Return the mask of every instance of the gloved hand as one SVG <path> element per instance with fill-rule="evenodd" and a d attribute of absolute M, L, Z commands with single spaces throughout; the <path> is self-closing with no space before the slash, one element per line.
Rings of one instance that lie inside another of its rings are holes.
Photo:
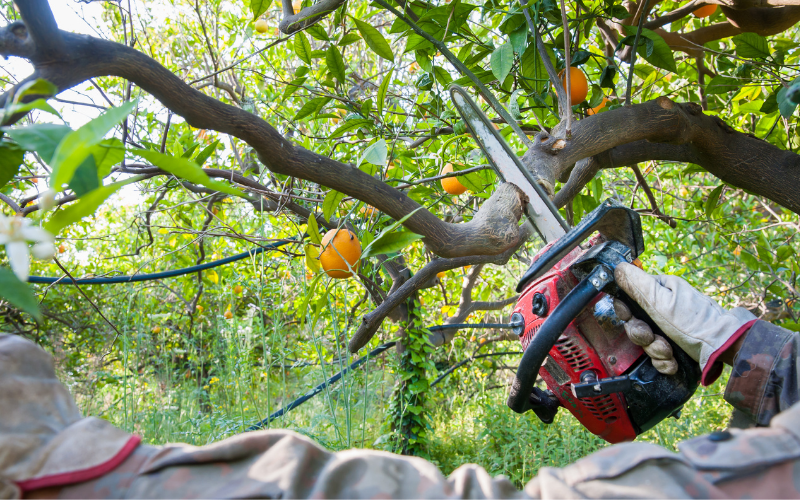
<path fill-rule="evenodd" d="M 738 338 L 757 317 L 742 307 L 728 311 L 719 306 L 714 300 L 698 291 L 682 278 L 670 275 L 651 276 L 634 265 L 624 263 L 617 266 L 615 272 L 615 279 L 620 288 L 639 304 L 655 323 L 677 344 L 691 357 L 699 363 L 703 372 L 702 382 L 706 384 L 711 377 L 716 378 L 710 372 L 717 357 L 735 342 Z"/>

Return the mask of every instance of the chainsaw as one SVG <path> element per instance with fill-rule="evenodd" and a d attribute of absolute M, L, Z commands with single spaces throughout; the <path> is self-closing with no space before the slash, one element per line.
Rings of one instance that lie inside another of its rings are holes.
<path fill-rule="evenodd" d="M 452 101 L 493 169 L 502 181 L 516 184 L 528 198 L 525 215 L 546 244 L 537 254 L 519 282 L 517 292 L 521 294 L 511 316 L 512 330 L 519 338 L 524 351 L 506 404 L 517 413 L 532 411 L 546 424 L 551 424 L 560 407 L 566 408 L 592 433 L 611 443 L 630 441 L 668 417 L 679 418 L 681 409 L 697 389 L 701 373 L 699 365 L 665 335 L 640 307 L 617 286 L 614 279 L 614 270 L 621 262 L 636 263 L 645 250 L 640 215 L 610 199 L 602 203 L 571 229 L 542 189 L 482 111 L 463 88 L 453 85 L 450 89 Z M 627 305 L 634 317 L 644 321 L 671 345 L 679 369 L 669 376 L 658 372 L 643 349 L 630 340 L 624 330 L 624 323 L 616 316 L 614 299 Z M 546 389 L 535 386 L 538 376 L 545 382 Z"/>

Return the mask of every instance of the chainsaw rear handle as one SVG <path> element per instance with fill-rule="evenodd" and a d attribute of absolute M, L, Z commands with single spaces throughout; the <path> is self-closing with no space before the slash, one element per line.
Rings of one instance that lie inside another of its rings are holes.
<path fill-rule="evenodd" d="M 607 284 L 613 281 L 613 272 L 602 265 L 597 265 L 576 287 L 572 289 L 547 318 L 536 333 L 524 353 L 513 382 L 507 402 L 507 406 L 516 412 L 521 414 L 533 408 L 530 401 L 530 396 L 540 369 L 547 355 L 566 328 L 601 291 Z"/>

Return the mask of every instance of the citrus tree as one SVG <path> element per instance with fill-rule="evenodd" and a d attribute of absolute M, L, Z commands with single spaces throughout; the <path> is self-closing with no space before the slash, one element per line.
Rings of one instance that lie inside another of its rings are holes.
<path fill-rule="evenodd" d="M 430 429 L 423 416 L 438 347 L 453 342 L 460 327 L 430 332 L 425 325 L 466 323 L 471 317 L 500 322 L 515 297 L 507 290 L 541 245 L 521 219 L 525 198 L 516 185 L 499 183 L 451 104 L 447 90 L 454 83 L 472 89 L 495 124 L 570 223 L 611 195 L 645 215 L 649 270 L 683 274 L 720 300 L 741 305 L 796 325 L 792 303 L 798 266 L 794 251 L 800 188 L 796 106 L 799 101 L 797 0 L 652 1 L 515 1 L 329 0 L 273 3 L 267 0 L 92 3 L 99 15 L 97 36 L 73 33 L 58 22 L 46 0 L 3 1 L 0 55 L 27 60 L 33 72 L 4 78 L 0 180 L 7 212 L 19 215 L 4 222 L 9 263 L 15 269 L 0 275 L 8 287 L 0 291 L 13 306 L 39 315 L 32 293 L 18 282 L 27 278 L 27 241 L 34 241 L 33 256 L 48 257 L 71 241 L 83 246 L 100 226 L 128 236 L 116 246 L 119 264 L 129 275 L 156 260 L 183 268 L 243 243 L 262 247 L 267 239 L 296 239 L 284 257 L 302 257 L 307 271 L 300 289 L 261 288 L 255 309 L 233 308 L 228 297 L 215 302 L 223 318 L 278 315 L 286 329 L 323 325 L 333 329 L 336 345 L 356 354 L 379 332 L 402 343 L 388 433 L 402 434 L 397 449 L 412 453 Z M 205 270 L 178 292 L 181 313 L 168 324 L 182 335 L 196 337 L 209 313 L 201 304 L 220 277 Z M 199 355 L 181 354 L 181 368 L 202 387 L 211 377 Z M 74 128 L 59 122 L 65 105 L 87 107 L 91 120 Z M 114 200 L 133 187 L 139 188 L 138 211 L 126 219 Z M 510 340 L 502 331 L 476 335 L 471 330 L 462 340 L 475 346 Z M 95 348 L 113 346 L 120 334 L 109 320 L 106 335 L 92 339 Z M 11 308 L 7 320 L 20 333 L 39 331 Z M 78 295 L 45 303 L 45 315 L 87 298 Z M 102 100 L 77 102 L 62 96 L 71 89 L 89 90 Z M 113 271 L 96 260 L 84 266 L 82 274 Z M 274 277 L 288 275 L 286 264 L 269 260 Z M 501 381 L 502 369 L 488 368 Z"/>

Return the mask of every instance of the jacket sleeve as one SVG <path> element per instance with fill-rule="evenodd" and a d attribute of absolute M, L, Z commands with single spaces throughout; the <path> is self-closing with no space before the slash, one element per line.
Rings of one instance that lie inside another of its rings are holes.
<path fill-rule="evenodd" d="M 725 393 L 725 399 L 747 418 L 759 426 L 767 426 L 775 415 L 787 409 L 800 399 L 800 335 L 765 321 L 757 321 L 747 333 L 740 350 L 735 358 L 733 368 Z"/>

